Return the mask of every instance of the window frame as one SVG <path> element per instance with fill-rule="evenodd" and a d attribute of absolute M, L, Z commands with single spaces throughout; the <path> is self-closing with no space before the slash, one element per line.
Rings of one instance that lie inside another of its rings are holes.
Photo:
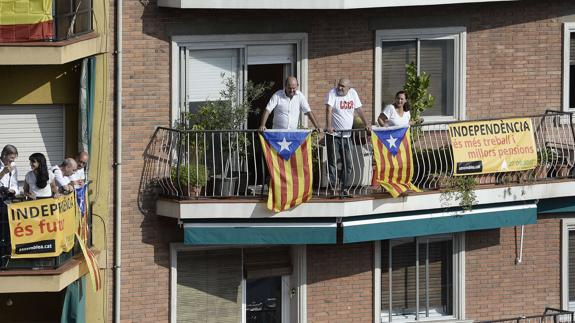
<path fill-rule="evenodd" d="M 181 49 L 194 50 L 221 49 L 229 49 L 238 48 L 246 50 L 247 46 L 260 45 L 287 45 L 291 44 L 296 46 L 296 54 L 295 61 L 299 84 L 301 92 L 307 96 L 308 84 L 307 80 L 308 74 L 308 37 L 307 33 L 281 33 L 273 34 L 231 34 L 209 35 L 193 36 L 189 35 L 181 36 L 172 36 L 171 41 L 171 113 L 171 125 L 179 118 L 179 111 L 184 103 L 181 97 L 186 94 L 181 92 L 185 84 L 181 84 L 181 74 L 186 67 L 180 65 L 180 53 Z M 248 53 L 246 53 L 240 57 L 241 70 L 247 70 L 248 62 Z M 243 83 L 247 82 L 247 73 L 240 72 Z"/>
<path fill-rule="evenodd" d="M 575 108 L 569 108 L 569 98 L 570 76 L 570 62 L 572 58 L 570 56 L 570 38 L 572 33 L 575 33 L 575 22 L 566 22 L 563 26 L 563 85 L 562 110 L 566 112 L 571 112 L 575 111 Z M 575 93 L 570 94 L 575 96 Z"/>
<path fill-rule="evenodd" d="M 385 41 L 399 41 L 445 39 L 454 39 L 454 64 L 453 68 L 454 74 L 454 99 L 453 116 L 425 116 L 426 122 L 442 122 L 464 120 L 466 116 L 466 96 L 465 92 L 466 86 L 466 27 L 444 27 L 440 28 L 397 29 L 376 30 L 375 38 L 374 81 L 374 120 L 382 112 L 382 43 Z"/>
<path fill-rule="evenodd" d="M 307 255 L 306 245 L 290 245 L 292 256 L 293 273 L 289 276 L 281 275 L 282 287 L 282 322 L 288 322 L 292 321 L 305 322 L 307 315 Z M 170 302 L 170 308 L 169 321 L 173 323 L 177 323 L 177 298 L 178 252 L 186 252 L 229 249 L 241 249 L 262 247 L 255 245 L 232 245 L 210 246 L 190 246 L 180 242 L 170 244 Z M 247 279 L 244 277 L 241 284 L 242 302 L 242 315 L 240 323 L 246 323 L 246 303 Z M 294 313 L 294 308 L 298 309 L 297 313 Z M 289 289 L 290 285 L 295 287 Z"/>
<path fill-rule="evenodd" d="M 443 317 L 434 317 L 426 319 L 420 319 L 420 321 L 461 320 L 465 319 L 465 232 L 452 233 L 453 249 L 453 256 L 452 261 L 453 269 L 453 315 Z M 381 256 L 382 248 L 381 241 L 374 241 L 374 275 L 373 279 L 374 301 L 374 322 L 380 323 L 382 310 L 381 305 L 381 284 L 382 260 Z M 413 237 L 421 239 L 428 238 L 432 238 L 440 236 L 445 236 L 445 234 L 440 235 L 433 235 L 429 236 Z M 390 321 L 393 322 L 407 322 L 404 320 Z"/>
<path fill-rule="evenodd" d="M 569 310 L 569 231 L 575 231 L 575 218 L 566 218 L 561 220 L 562 231 L 561 238 L 561 305 L 562 309 Z"/>

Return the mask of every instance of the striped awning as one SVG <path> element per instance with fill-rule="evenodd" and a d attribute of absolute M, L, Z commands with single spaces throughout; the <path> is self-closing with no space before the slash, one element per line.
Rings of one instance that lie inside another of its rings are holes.
<path fill-rule="evenodd" d="M 53 0 L 6 0 L 1 2 L 0 7 L 0 42 L 17 42 L 45 40 L 53 38 L 54 34 L 53 18 L 52 14 Z"/>

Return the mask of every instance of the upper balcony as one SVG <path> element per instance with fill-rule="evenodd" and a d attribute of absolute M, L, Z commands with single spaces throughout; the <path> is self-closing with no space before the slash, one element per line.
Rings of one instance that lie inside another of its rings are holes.
<path fill-rule="evenodd" d="M 374 181 L 374 154 L 370 134 L 363 130 L 353 130 L 348 140 L 352 158 L 350 197 L 341 196 L 330 187 L 325 134 L 312 134 L 313 199 L 287 211 L 275 213 L 266 208 L 269 176 L 257 132 L 252 130 L 234 131 L 194 131 L 160 128 L 156 130 L 145 152 L 144 187 L 160 193 L 156 205 L 158 214 L 183 220 L 215 219 L 316 218 L 338 218 L 428 210 L 456 210 L 470 207 L 479 208 L 499 203 L 526 202 L 535 203 L 540 200 L 570 196 L 575 188 L 572 176 L 575 163 L 575 140 L 571 114 L 549 111 L 543 115 L 524 117 L 530 119 L 538 158 L 536 167 L 527 170 L 462 176 L 454 176 L 453 149 L 448 130 L 450 123 L 432 123 L 411 127 L 411 153 L 413 161 L 412 182 L 421 192 L 410 191 L 394 199 Z M 340 161 L 335 174 L 337 184 L 342 175 Z"/>
<path fill-rule="evenodd" d="M 94 30 L 92 18 L 96 13 L 91 0 L 27 0 L 23 1 L 7 1 L 2 8 L 2 19 L 0 19 L 0 55 L 3 59 L 1 64 L 13 65 L 62 64 L 102 52 L 105 47 L 101 38 L 102 30 Z"/>

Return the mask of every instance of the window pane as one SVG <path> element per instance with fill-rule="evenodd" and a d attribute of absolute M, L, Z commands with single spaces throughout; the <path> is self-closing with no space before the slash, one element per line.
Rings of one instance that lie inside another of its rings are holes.
<path fill-rule="evenodd" d="M 394 97 L 396 92 L 402 90 L 406 79 L 406 65 L 416 60 L 416 41 L 404 41 L 400 42 L 382 42 L 382 102 L 383 106 L 394 102 Z"/>
<path fill-rule="evenodd" d="M 423 113 L 423 115 L 432 116 L 452 116 L 454 108 L 454 40 L 447 39 L 445 40 L 422 40 L 420 44 L 420 71 L 425 72 L 430 75 L 429 93 L 435 97 L 435 102 L 434 106 Z"/>
<path fill-rule="evenodd" d="M 575 92 L 575 33 L 570 33 L 570 64 L 569 91 L 568 96 L 569 94 L 569 107 L 571 108 L 575 108 L 575 95 L 573 95 Z"/>
<path fill-rule="evenodd" d="M 571 302 L 575 301 L 575 231 L 569 231 L 568 252 L 568 270 L 569 276 L 568 280 L 569 288 L 569 301 Z"/>
<path fill-rule="evenodd" d="M 452 241 L 447 241 L 429 242 L 425 239 L 420 239 L 420 268 L 420 286 L 420 317 L 433 317 L 453 314 L 452 310 L 453 306 L 452 287 Z"/>
<path fill-rule="evenodd" d="M 452 270 L 453 242 L 451 237 L 442 237 L 442 239 L 424 238 L 418 238 L 419 245 L 417 248 L 415 238 L 400 239 L 382 242 L 381 293 L 381 322 L 389 322 L 390 300 L 390 293 L 392 306 L 391 311 L 392 321 L 414 320 L 418 311 L 420 318 L 453 315 L 453 274 Z M 417 251 L 419 252 L 419 287 L 416 283 L 416 273 Z M 417 306 L 416 288 L 419 288 L 419 310 Z M 390 247 L 391 251 L 391 285 L 389 271 Z"/>

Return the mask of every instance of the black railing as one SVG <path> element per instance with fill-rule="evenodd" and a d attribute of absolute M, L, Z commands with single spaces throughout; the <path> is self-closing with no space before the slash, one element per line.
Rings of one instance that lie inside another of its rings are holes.
<path fill-rule="evenodd" d="M 574 323 L 574 312 L 570 311 L 552 308 L 545 308 L 544 314 L 540 315 L 528 316 L 524 316 L 502 319 L 482 321 L 476 321 L 476 323 Z"/>
<path fill-rule="evenodd" d="M 269 177 L 257 130 L 230 130 L 202 131 L 182 130 L 159 127 L 154 134 L 144 155 L 145 165 L 143 183 L 158 189 L 163 196 L 175 198 L 218 198 L 225 197 L 248 198 L 252 197 L 259 198 L 266 194 Z M 539 164 L 532 170 L 476 175 L 472 175 L 478 185 L 488 185 L 543 182 L 553 179 L 570 178 L 575 165 L 575 137 L 570 113 L 549 111 L 545 114 L 530 117 L 532 124 Z M 312 134 L 313 192 L 314 197 L 327 197 L 342 186 L 342 175 L 347 177 L 346 182 L 350 193 L 355 196 L 383 193 L 382 189 L 376 185 L 372 185 L 374 168 L 373 151 L 370 134 L 364 130 L 350 130 L 350 136 L 344 139 L 349 150 L 349 160 L 337 160 L 338 168 L 330 173 L 328 159 L 328 143 L 332 136 L 316 133 Z M 429 123 L 412 127 L 413 184 L 423 190 L 431 191 L 444 189 L 446 184 L 453 175 L 452 147 L 448 132 L 448 123 Z M 345 174 L 341 173 L 343 163 L 351 163 L 351 172 Z"/>

